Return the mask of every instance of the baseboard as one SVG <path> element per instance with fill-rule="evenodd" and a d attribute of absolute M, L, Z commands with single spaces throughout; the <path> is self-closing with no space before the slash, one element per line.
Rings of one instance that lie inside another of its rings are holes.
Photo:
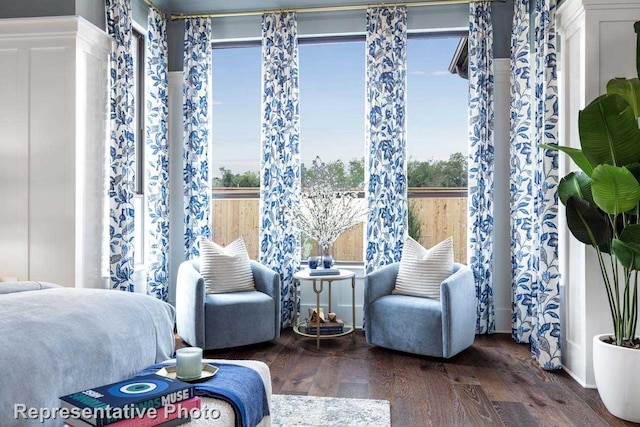
<path fill-rule="evenodd" d="M 593 389 L 597 389 L 596 385 L 594 384 L 587 383 L 581 379 L 578 375 L 574 374 L 570 369 L 563 365 L 563 370 L 569 374 L 576 382 L 584 388 Z"/>

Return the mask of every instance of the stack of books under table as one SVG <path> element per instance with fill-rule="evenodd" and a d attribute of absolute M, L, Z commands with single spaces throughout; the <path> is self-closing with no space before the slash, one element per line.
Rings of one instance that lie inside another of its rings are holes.
<path fill-rule="evenodd" d="M 169 427 L 177 426 L 189 422 L 193 411 L 198 411 L 201 406 L 200 398 L 195 396 L 195 390 L 194 385 L 155 374 L 151 374 L 91 389 L 80 391 L 61 397 L 61 414 L 65 419 L 66 425 L 73 427 L 152 427 L 156 426 Z"/>
<path fill-rule="evenodd" d="M 309 334 L 317 334 L 319 329 L 320 335 L 329 335 L 342 333 L 344 330 L 344 322 L 340 319 L 336 318 L 335 321 L 326 321 L 322 323 L 307 321 L 306 326 L 306 332 Z"/>

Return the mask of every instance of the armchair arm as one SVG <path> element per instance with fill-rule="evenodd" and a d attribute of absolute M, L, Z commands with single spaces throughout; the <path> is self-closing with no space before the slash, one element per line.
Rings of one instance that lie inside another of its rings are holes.
<path fill-rule="evenodd" d="M 177 277 L 176 288 L 176 321 L 177 331 L 181 338 L 188 343 L 193 346 L 205 348 L 205 314 L 204 310 L 205 300 L 205 283 L 196 266 L 197 261 L 191 260 L 182 263 L 179 268 Z"/>
<path fill-rule="evenodd" d="M 275 301 L 276 310 L 275 323 L 275 330 L 276 332 L 274 340 L 280 336 L 281 318 L 281 286 L 280 275 L 272 270 L 256 261 L 252 260 L 250 262 L 253 275 L 254 283 L 257 291 L 259 291 L 268 295 Z"/>
<path fill-rule="evenodd" d="M 394 288 L 399 268 L 399 263 L 393 263 L 380 268 L 365 276 L 365 305 L 373 302 L 380 297 L 391 294 Z"/>
<path fill-rule="evenodd" d="M 363 306 L 364 324 L 365 334 L 370 328 L 370 319 L 367 313 L 369 307 L 374 301 L 383 296 L 391 294 L 394 288 L 399 268 L 399 263 L 392 263 L 370 273 L 365 276 L 364 285 L 364 302 Z"/>
<path fill-rule="evenodd" d="M 458 353 L 472 344 L 475 337 L 477 309 L 476 287 L 473 273 L 469 267 L 457 263 L 453 274 L 441 283 L 441 292 L 443 339 L 443 357 L 448 358 Z"/>

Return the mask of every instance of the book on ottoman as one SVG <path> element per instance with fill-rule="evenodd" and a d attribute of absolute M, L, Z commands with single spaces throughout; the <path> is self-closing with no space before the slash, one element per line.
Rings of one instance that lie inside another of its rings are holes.
<path fill-rule="evenodd" d="M 74 417 L 97 427 L 101 427 L 121 420 L 139 417 L 144 417 L 146 411 L 150 409 L 158 410 L 169 405 L 192 399 L 195 395 L 195 387 L 191 384 L 154 374 L 150 374 L 94 388 L 73 393 L 60 398 L 62 408 L 67 408 Z M 72 419 L 67 422 L 73 424 Z M 77 414 L 81 414 L 78 418 Z"/>

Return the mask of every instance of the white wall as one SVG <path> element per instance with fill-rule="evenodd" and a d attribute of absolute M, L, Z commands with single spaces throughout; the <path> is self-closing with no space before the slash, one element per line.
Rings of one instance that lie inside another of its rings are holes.
<path fill-rule="evenodd" d="M 169 246 L 170 250 L 169 257 L 169 301 L 175 304 L 175 286 L 179 264 L 185 260 L 184 237 L 184 216 L 182 175 L 183 161 L 182 163 L 183 149 L 182 96 L 183 72 L 168 72 L 168 109 L 169 155 L 169 174 L 170 184 L 169 193 L 170 215 Z"/>
<path fill-rule="evenodd" d="M 107 62 L 111 40 L 100 30 L 77 16 L 76 17 L 0 19 L 0 201 L 0 276 L 12 276 L 24 280 L 50 281 L 68 286 L 100 287 L 101 229 L 104 145 L 106 124 Z"/>
<path fill-rule="evenodd" d="M 613 77 L 636 77 L 635 60 L 636 36 L 633 29 L 633 23 L 640 19 L 640 3 L 636 0 L 565 0 L 558 10 L 557 21 L 562 43 L 561 54 L 559 58 L 560 119 L 560 140 L 562 144 L 580 148 L 577 119 L 578 111 L 606 90 L 606 83 Z M 594 335 L 613 331 L 609 309 L 595 251 L 576 241 L 570 234 L 564 221 L 564 208 L 559 214 L 562 220 L 559 238 L 561 277 L 563 292 L 563 366 L 583 386 L 594 387 L 591 340 Z M 562 176 L 575 168 L 566 156 L 560 155 L 560 172 Z"/>
<path fill-rule="evenodd" d="M 511 296 L 510 217 L 510 139 L 509 131 L 510 125 L 509 119 L 510 113 L 510 59 L 494 59 L 494 111 L 495 115 L 494 130 L 494 261 L 493 269 L 494 287 L 494 303 L 496 332 L 511 333 L 512 300 Z"/>

